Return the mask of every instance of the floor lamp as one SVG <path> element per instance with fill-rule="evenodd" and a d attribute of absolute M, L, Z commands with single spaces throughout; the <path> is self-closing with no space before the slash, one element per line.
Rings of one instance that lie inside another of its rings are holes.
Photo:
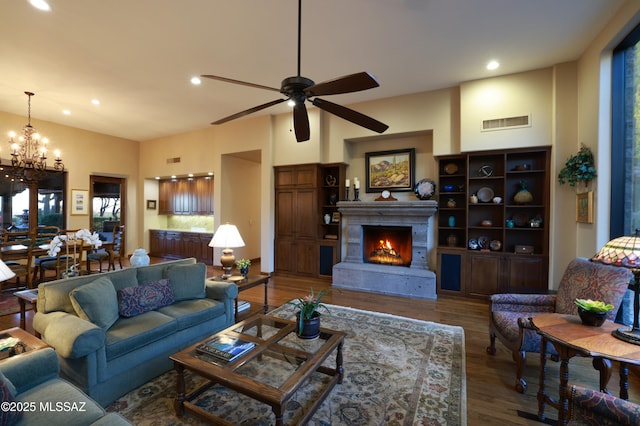
<path fill-rule="evenodd" d="M 235 263 L 235 258 L 232 248 L 243 247 L 245 244 L 236 226 L 228 223 L 220 225 L 209 244 L 210 247 L 219 248 L 223 248 L 220 260 L 223 271 L 222 279 L 227 279 L 232 276 L 232 270 Z"/>
<path fill-rule="evenodd" d="M 631 236 L 625 236 L 614 239 L 605 244 L 600 250 L 591 260 L 594 261 L 615 266 L 629 268 L 634 275 L 634 279 L 629 285 L 629 289 L 634 291 L 633 325 L 631 328 L 625 327 L 615 330 L 612 334 L 616 337 L 629 343 L 640 345 L 640 331 L 639 322 L 640 300 L 640 230 L 636 229 L 635 234 Z"/>

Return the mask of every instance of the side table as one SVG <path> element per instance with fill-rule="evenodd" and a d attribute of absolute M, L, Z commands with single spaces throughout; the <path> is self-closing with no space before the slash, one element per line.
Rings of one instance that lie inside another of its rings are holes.
<path fill-rule="evenodd" d="M 238 293 L 260 285 L 264 285 L 264 296 L 263 313 L 267 314 L 268 310 L 268 286 L 270 275 L 247 275 L 244 279 L 235 281 L 233 282 L 237 285 Z M 238 322 L 238 296 L 235 300 L 235 321 Z M 221 282 L 226 281 L 219 278 L 221 277 L 213 277 L 208 279 L 211 280 Z"/>
<path fill-rule="evenodd" d="M 621 326 L 608 320 L 600 327 L 584 326 L 578 316 L 553 313 L 549 313 L 536 316 L 530 319 L 532 324 L 542 339 L 541 345 L 539 390 L 537 395 L 538 403 L 538 416 L 541 421 L 545 420 L 544 407 L 546 403 L 558 409 L 558 425 L 567 425 L 568 403 L 567 387 L 569 376 L 568 366 L 570 358 L 576 356 L 589 357 L 593 358 L 593 366 L 600 371 L 600 390 L 606 392 L 607 383 L 610 377 L 610 361 L 620 362 L 620 397 L 628 400 L 628 364 L 640 365 L 640 345 L 636 345 L 625 342 L 612 336 L 611 332 Z M 546 352 L 548 342 L 551 342 L 559 354 L 560 366 L 559 401 L 555 401 L 548 396 L 545 391 L 546 369 Z"/>
<path fill-rule="evenodd" d="M 20 307 L 20 327 L 24 330 L 26 330 L 26 303 L 30 303 L 33 307 L 34 313 L 37 312 L 38 289 L 29 289 L 15 292 L 14 294 L 18 299 Z"/>

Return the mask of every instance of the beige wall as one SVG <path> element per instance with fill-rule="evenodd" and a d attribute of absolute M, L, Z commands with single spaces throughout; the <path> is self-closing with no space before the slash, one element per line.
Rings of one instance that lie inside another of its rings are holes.
<path fill-rule="evenodd" d="M 97 175 L 127 178 L 127 195 L 129 202 L 124 207 L 127 225 L 126 245 L 128 254 L 138 245 L 137 222 L 141 204 L 138 199 L 138 184 L 139 144 L 134 141 L 124 139 L 65 126 L 32 118 L 32 124 L 43 137 L 48 137 L 50 141 L 49 151 L 59 149 L 67 172 L 67 198 L 71 189 L 80 189 L 89 190 L 90 180 L 89 175 Z M 0 112 L 0 133 L 6 136 L 11 129 L 19 133 L 26 123 L 26 117 Z M 90 228 L 89 216 L 69 215 L 67 210 L 67 229 Z M 3 164 L 9 164 L 9 145 L 0 141 L 0 156 Z"/>

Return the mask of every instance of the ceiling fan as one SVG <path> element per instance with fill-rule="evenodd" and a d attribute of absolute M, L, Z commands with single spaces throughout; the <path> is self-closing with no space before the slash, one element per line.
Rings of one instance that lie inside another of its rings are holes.
<path fill-rule="evenodd" d="M 379 83 L 367 71 L 344 76 L 317 84 L 311 79 L 301 76 L 300 70 L 301 56 L 301 6 L 302 0 L 298 0 L 298 49 L 297 76 L 287 77 L 282 81 L 280 89 L 213 75 L 204 75 L 200 77 L 241 85 L 278 92 L 286 96 L 286 98 L 277 99 L 231 115 L 211 123 L 215 125 L 224 123 L 262 110 L 286 101 L 293 101 L 293 119 L 296 138 L 298 142 L 308 141 L 310 137 L 309 121 L 305 101 L 308 100 L 317 107 L 351 122 L 379 133 L 383 133 L 389 126 L 370 117 L 351 109 L 316 97 L 317 96 L 340 94 L 355 92 L 378 87 Z"/>

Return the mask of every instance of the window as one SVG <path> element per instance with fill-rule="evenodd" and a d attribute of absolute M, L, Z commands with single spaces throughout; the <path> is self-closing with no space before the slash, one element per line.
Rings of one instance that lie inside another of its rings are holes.
<path fill-rule="evenodd" d="M 611 214 L 610 237 L 613 238 L 629 234 L 636 229 L 640 229 L 640 25 L 632 31 L 615 50 L 613 55 L 612 104 L 612 146 L 611 159 L 612 167 Z"/>

